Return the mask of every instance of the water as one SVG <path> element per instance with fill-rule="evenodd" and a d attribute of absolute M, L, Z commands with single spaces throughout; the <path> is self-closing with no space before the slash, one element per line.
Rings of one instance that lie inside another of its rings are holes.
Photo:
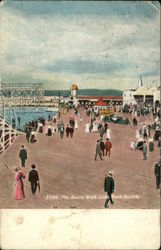
<path fill-rule="evenodd" d="M 6 110 L 6 119 L 11 122 L 12 119 L 12 124 L 14 125 L 16 119 L 17 127 L 17 129 L 23 131 L 24 131 L 24 127 L 25 123 L 28 123 L 29 121 L 36 120 L 40 118 L 45 118 L 43 119 L 48 120 L 54 116 L 57 112 L 55 111 L 50 111 L 45 108 L 24 107 L 22 108 L 16 107 L 14 109 L 16 116 L 14 116 L 14 112 L 12 111 Z"/>

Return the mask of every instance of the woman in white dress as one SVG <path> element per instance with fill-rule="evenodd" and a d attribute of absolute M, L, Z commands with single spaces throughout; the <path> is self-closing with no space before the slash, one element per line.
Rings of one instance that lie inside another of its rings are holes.
<path fill-rule="evenodd" d="M 100 117 L 100 121 L 103 121 L 103 118 L 106 116 L 102 115 Z"/>
<path fill-rule="evenodd" d="M 111 137 L 111 132 L 110 128 L 107 128 L 106 135 L 106 136 L 110 141 Z"/>
<path fill-rule="evenodd" d="M 45 126 L 45 135 L 47 135 L 48 131 L 48 126 Z"/>
<path fill-rule="evenodd" d="M 54 136 L 56 131 L 55 130 L 55 126 L 53 124 L 52 129 L 52 133 Z"/>
<path fill-rule="evenodd" d="M 93 132 L 98 132 L 98 125 L 96 121 L 94 121 L 93 124 Z"/>
<path fill-rule="evenodd" d="M 90 122 L 86 123 L 85 128 L 85 133 L 89 133 L 90 131 L 89 132 L 90 123 L 88 123 Z"/>
<path fill-rule="evenodd" d="M 78 122 L 79 121 L 75 120 L 75 129 L 78 129 Z"/>
<path fill-rule="evenodd" d="M 135 141 L 131 141 L 130 144 L 130 148 L 133 150 L 135 150 Z"/>
<path fill-rule="evenodd" d="M 42 127 L 43 126 L 41 122 L 38 122 L 37 131 L 38 133 L 40 131 L 40 127 Z"/>

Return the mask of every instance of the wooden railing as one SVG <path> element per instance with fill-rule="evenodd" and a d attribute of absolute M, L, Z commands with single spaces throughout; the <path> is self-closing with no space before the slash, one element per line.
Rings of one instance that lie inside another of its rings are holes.
<path fill-rule="evenodd" d="M 16 129 L 15 131 L 11 126 L 11 125 L 7 124 L 7 122 L 5 122 L 5 120 L 0 117 L 0 154 L 4 153 L 7 148 L 12 144 L 14 140 L 17 135 Z"/>
<path fill-rule="evenodd" d="M 17 133 L 16 129 L 12 128 L 12 121 L 6 120 L 5 115 L 6 107 L 10 108 L 5 100 L 4 96 L 3 98 L 1 91 L 0 93 L 0 154 L 4 153 L 7 148 L 12 144 L 17 134 Z"/>

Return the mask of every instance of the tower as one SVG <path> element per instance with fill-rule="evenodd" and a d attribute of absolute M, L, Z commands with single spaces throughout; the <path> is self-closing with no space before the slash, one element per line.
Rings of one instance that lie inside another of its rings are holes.
<path fill-rule="evenodd" d="M 143 86 L 143 83 L 141 75 L 140 78 L 139 87 Z"/>
<path fill-rule="evenodd" d="M 73 103 L 75 106 L 76 108 L 78 104 L 77 96 L 78 86 L 75 84 L 73 84 L 71 90 L 71 95 L 73 99 Z"/>

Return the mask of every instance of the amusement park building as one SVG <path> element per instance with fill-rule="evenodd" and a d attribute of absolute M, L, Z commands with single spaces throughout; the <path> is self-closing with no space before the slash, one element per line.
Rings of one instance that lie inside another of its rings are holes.
<path fill-rule="evenodd" d="M 157 103 L 160 103 L 160 87 L 152 86 L 148 88 L 144 86 L 139 86 L 139 87 L 135 89 L 131 89 L 123 91 L 123 107 L 126 104 L 130 105 L 141 104 L 145 103 L 146 104 L 153 105 L 154 109 L 156 107 Z"/>
<path fill-rule="evenodd" d="M 77 95 L 78 87 L 76 84 L 74 86 L 73 84 L 71 90 L 71 94 L 72 100 L 74 105 L 77 106 L 79 102 L 79 104 L 84 104 L 88 103 L 89 105 L 89 103 L 93 104 L 97 103 L 101 98 L 102 102 L 105 102 L 107 106 L 108 105 L 110 104 L 117 105 L 122 105 L 123 101 L 123 97 L 121 96 L 87 96 Z"/>

